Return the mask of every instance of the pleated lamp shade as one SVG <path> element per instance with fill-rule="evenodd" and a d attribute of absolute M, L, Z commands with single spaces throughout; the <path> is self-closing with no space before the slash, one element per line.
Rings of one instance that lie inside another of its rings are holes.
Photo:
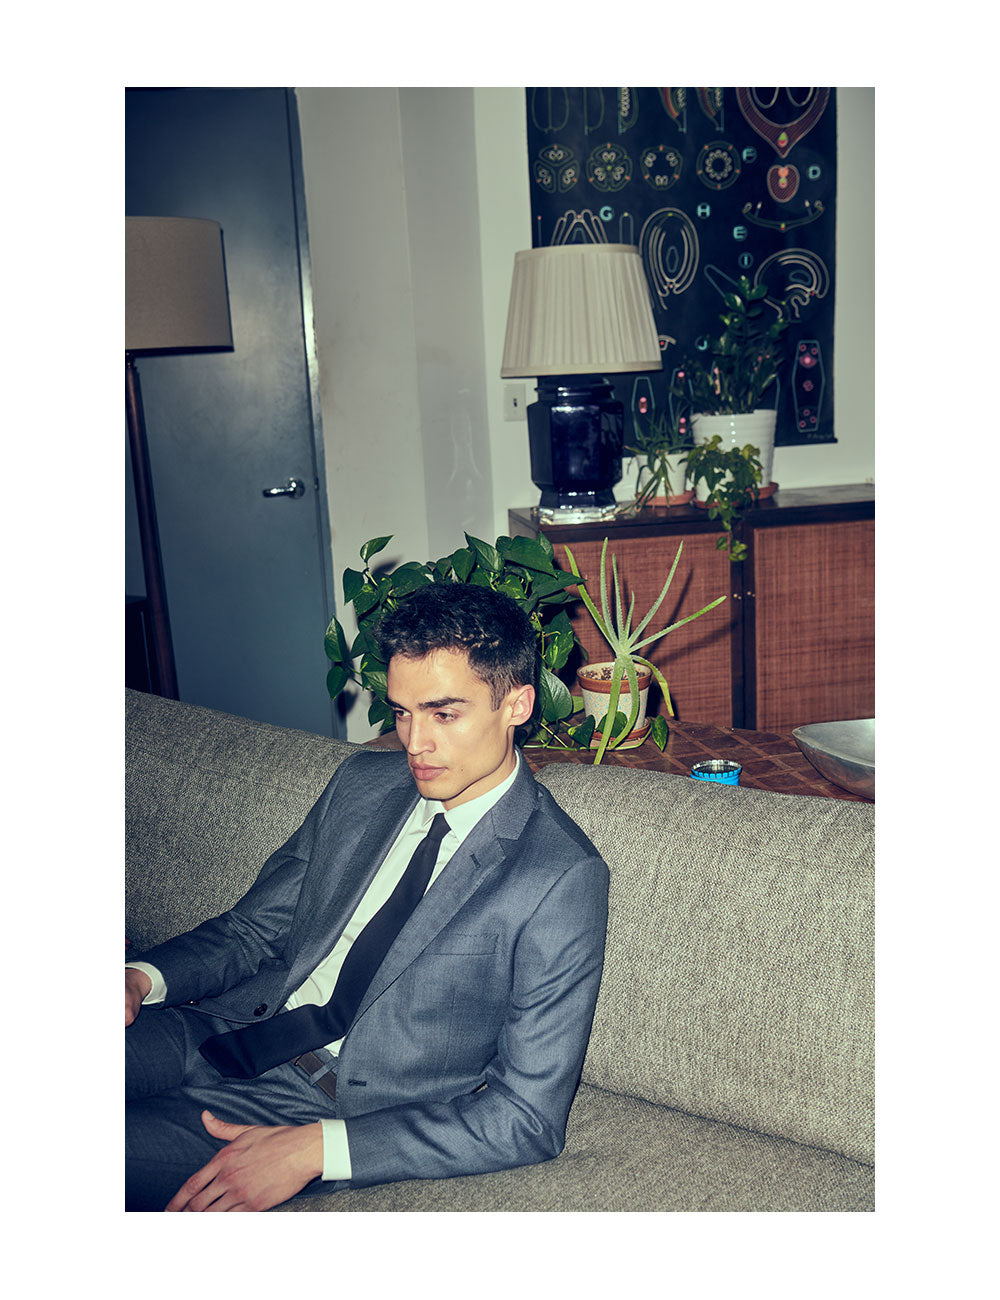
<path fill-rule="evenodd" d="M 661 369 L 661 353 L 641 258 L 635 246 L 619 244 L 569 244 L 516 252 L 501 373 L 501 378 L 585 374 L 604 374 Z"/>
<path fill-rule="evenodd" d="M 126 218 L 126 275 L 125 352 L 175 351 L 180 352 L 233 348 L 221 229 L 218 223 L 207 219 L 135 216 Z"/>

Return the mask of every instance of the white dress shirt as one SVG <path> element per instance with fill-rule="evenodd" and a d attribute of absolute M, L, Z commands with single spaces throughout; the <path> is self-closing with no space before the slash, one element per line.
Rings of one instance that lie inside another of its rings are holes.
<path fill-rule="evenodd" d="M 286 1001 L 287 1010 L 307 1004 L 322 1005 L 329 1000 L 350 946 L 375 914 L 388 900 L 402 876 L 417 845 L 425 837 L 436 814 L 444 811 L 449 829 L 440 846 L 436 863 L 428 884 L 430 889 L 454 854 L 478 822 L 503 796 L 514 782 L 521 760 L 517 751 L 514 771 L 498 786 L 479 797 L 447 811 L 437 800 L 419 799 L 332 951 Z M 323 1181 L 351 1179 L 351 1165 L 345 1120 L 323 1119 Z M 151 978 L 152 986 L 142 1005 L 161 1003 L 166 997 L 166 985 L 159 971 L 147 962 L 125 963 L 142 970 Z M 342 1038 L 326 1046 L 336 1057 L 342 1043 Z"/>

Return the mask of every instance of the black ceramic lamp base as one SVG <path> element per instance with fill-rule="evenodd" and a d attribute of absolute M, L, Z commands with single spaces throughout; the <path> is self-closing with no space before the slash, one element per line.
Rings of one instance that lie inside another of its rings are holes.
<path fill-rule="evenodd" d="M 542 517 L 557 517 L 566 522 L 611 518 L 616 508 L 613 487 L 622 478 L 623 434 L 623 403 L 614 399 L 612 385 L 600 375 L 538 379 L 538 400 L 527 409 L 532 482 L 542 491 L 538 509 Z"/>

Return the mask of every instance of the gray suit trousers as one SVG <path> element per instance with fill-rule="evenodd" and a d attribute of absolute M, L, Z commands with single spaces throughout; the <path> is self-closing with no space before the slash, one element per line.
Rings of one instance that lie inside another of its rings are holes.
<path fill-rule="evenodd" d="M 270 1125 L 308 1123 L 333 1116 L 334 1102 L 296 1067 L 285 1063 L 252 1080 L 222 1078 L 197 1050 L 207 1036 L 233 1028 L 226 1021 L 185 1008 L 153 1007 L 146 1007 L 126 1032 L 126 1209 L 130 1211 L 161 1211 L 189 1176 L 201 1169 L 225 1143 L 206 1132 L 200 1114 L 208 1108 L 217 1118 L 234 1123 Z M 325 1183 L 317 1178 L 304 1189 L 305 1193 L 328 1192 L 345 1184 Z"/>

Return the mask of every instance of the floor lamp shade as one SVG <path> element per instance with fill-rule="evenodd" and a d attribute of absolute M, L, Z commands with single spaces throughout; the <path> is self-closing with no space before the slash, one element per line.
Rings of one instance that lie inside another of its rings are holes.
<path fill-rule="evenodd" d="M 218 223 L 207 219 L 150 217 L 126 217 L 126 255 L 125 352 L 177 351 L 190 352 L 211 349 L 229 349 L 233 347 L 221 229 Z"/>
<path fill-rule="evenodd" d="M 146 644 L 151 690 L 169 698 L 179 698 L 139 377 L 134 359 L 136 353 L 184 353 L 233 349 L 221 226 L 206 218 L 126 217 L 125 280 L 125 400 L 146 590 Z"/>
<path fill-rule="evenodd" d="M 558 512 L 565 520 L 602 517 L 615 508 L 613 486 L 620 480 L 624 440 L 623 404 L 616 399 L 606 375 L 661 369 L 661 351 L 642 262 L 636 246 L 616 244 L 570 245 L 523 250 L 515 256 L 501 376 L 538 378 L 538 401 L 527 409 L 532 480 L 541 490 L 541 513 Z"/>

